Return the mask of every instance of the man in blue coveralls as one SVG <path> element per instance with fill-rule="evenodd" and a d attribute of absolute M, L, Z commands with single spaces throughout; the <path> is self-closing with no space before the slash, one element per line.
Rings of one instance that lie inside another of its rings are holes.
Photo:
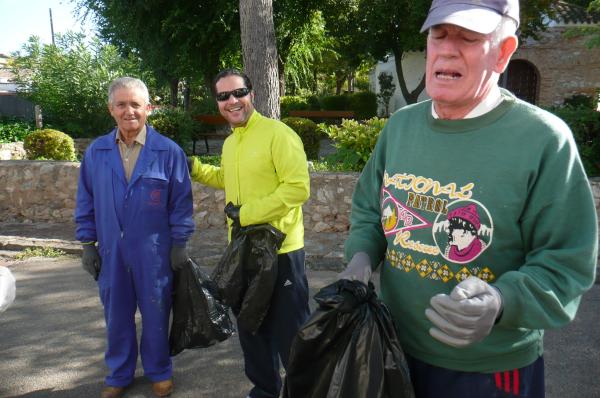
<path fill-rule="evenodd" d="M 140 345 L 141 357 L 145 376 L 151 380 L 154 394 L 161 397 L 170 395 L 173 389 L 171 360 L 169 354 L 168 334 L 171 305 L 173 271 L 181 268 L 188 259 L 186 243 L 194 231 L 191 183 L 184 153 L 181 148 L 146 124 L 149 107 L 148 89 L 140 79 L 125 77 L 112 81 L 108 91 L 108 108 L 117 125 L 111 132 L 95 140 L 87 149 L 81 165 L 75 219 L 77 225 L 76 238 L 83 243 L 82 267 L 97 280 L 107 328 L 107 344 L 105 360 L 109 370 L 101 396 L 107 398 L 120 397 L 133 380 L 138 352 L 134 314 L 139 306 L 143 328 Z"/>

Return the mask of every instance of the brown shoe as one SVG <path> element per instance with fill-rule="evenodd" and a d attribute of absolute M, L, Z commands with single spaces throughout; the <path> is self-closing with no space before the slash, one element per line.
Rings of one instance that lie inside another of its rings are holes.
<path fill-rule="evenodd" d="M 168 379 L 163 381 L 152 383 L 152 390 L 156 397 L 166 397 L 170 395 L 173 391 L 173 387 L 174 388 L 172 379 Z"/>
<path fill-rule="evenodd" d="M 101 398 L 120 398 L 125 390 L 125 387 L 105 386 L 102 391 L 101 394 Z"/>

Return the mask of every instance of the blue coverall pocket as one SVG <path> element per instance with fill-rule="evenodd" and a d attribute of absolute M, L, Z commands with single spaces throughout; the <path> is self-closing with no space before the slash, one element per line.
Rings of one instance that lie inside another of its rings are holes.
<path fill-rule="evenodd" d="M 142 189 L 143 197 L 142 197 L 144 208 L 148 210 L 162 210 L 166 209 L 168 189 L 168 181 L 166 176 L 160 174 L 142 175 Z"/>

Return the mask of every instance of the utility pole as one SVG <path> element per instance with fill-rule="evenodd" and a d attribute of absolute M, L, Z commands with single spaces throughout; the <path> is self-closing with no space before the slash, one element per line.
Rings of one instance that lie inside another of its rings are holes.
<path fill-rule="evenodd" d="M 50 23 L 51 33 L 53 47 L 55 44 L 54 31 L 53 27 L 52 12 L 51 8 L 49 8 Z"/>

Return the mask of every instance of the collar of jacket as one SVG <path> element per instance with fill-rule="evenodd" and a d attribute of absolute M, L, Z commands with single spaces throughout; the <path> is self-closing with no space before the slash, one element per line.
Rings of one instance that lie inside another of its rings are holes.
<path fill-rule="evenodd" d="M 245 126 L 237 127 L 234 128 L 233 131 L 234 134 L 242 135 L 247 131 L 257 124 L 264 116 L 259 113 L 255 108 L 252 113 Z"/>
<path fill-rule="evenodd" d="M 156 140 L 155 137 L 156 131 L 150 126 L 146 123 L 146 137 L 145 146 L 152 150 L 167 150 L 168 146 L 161 140 Z M 118 148 L 116 141 L 117 136 L 118 132 L 118 128 L 114 128 L 109 135 L 105 136 L 98 140 L 97 149 L 109 149 Z"/>

